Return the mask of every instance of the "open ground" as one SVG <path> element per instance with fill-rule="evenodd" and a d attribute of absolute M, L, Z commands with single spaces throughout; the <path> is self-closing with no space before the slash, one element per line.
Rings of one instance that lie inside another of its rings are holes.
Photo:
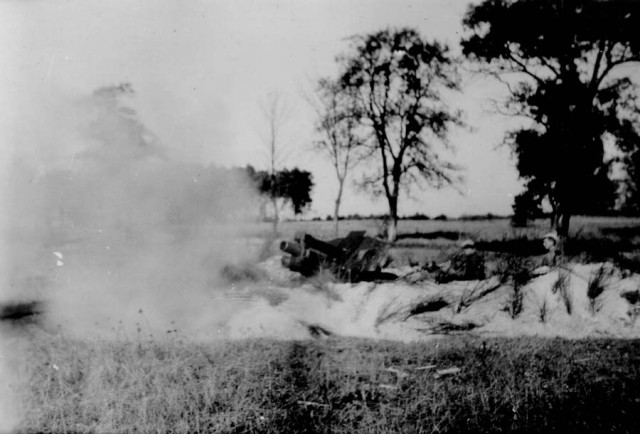
<path fill-rule="evenodd" d="M 461 304 L 465 289 L 453 284 L 439 289 L 430 282 L 343 284 L 323 275 L 306 279 L 293 275 L 279 265 L 278 241 L 302 230 L 321 238 L 331 238 L 331 222 L 288 222 L 280 225 L 280 236 L 273 238 L 268 224 L 244 227 L 239 241 L 253 260 L 228 258 L 246 272 L 213 279 L 204 275 L 158 283 L 158 296 L 167 299 L 172 308 L 148 302 L 155 297 L 127 298 L 130 312 L 117 305 L 123 318 L 107 318 L 102 310 L 88 309 L 92 323 L 72 308 L 55 317 L 47 314 L 22 319 L 2 331 L 14 341 L 14 363 L 6 365 L 15 377 L 13 388 L 16 432 L 557 432 L 637 432 L 640 383 L 636 298 L 638 288 L 633 266 L 640 230 L 637 220 L 617 218 L 576 218 L 572 243 L 568 245 L 576 274 L 595 262 L 592 271 L 608 263 L 616 273 L 592 299 L 586 282 L 571 290 L 545 293 L 545 285 L 556 287 L 561 274 L 531 284 L 530 293 L 550 301 L 544 308 L 525 297 L 518 312 L 514 312 L 513 288 L 500 289 L 476 303 Z M 487 256 L 498 262 L 502 257 L 525 257 L 534 251 L 549 222 L 539 221 L 527 228 L 512 229 L 508 219 L 464 221 L 401 221 L 399 239 L 391 249 L 395 270 L 407 269 L 455 248 L 459 240 L 472 236 Z M 344 221 L 339 235 L 358 228 L 375 234 L 380 221 Z M 113 267 L 112 248 L 82 264 L 102 269 Z M 191 285 L 210 290 L 195 294 L 176 285 Z M 175 239 L 157 240 L 156 247 L 178 246 Z M 71 269 L 76 256 L 70 247 L 64 258 Z M 119 281 L 100 279 L 104 289 Z M 571 297 L 573 311 L 566 306 L 567 294 Z M 35 274 L 30 282 L 45 284 Z M 437 294 L 443 304 L 430 304 Z M 74 278 L 84 274 L 72 269 Z M 104 297 L 101 303 L 116 303 Z"/>

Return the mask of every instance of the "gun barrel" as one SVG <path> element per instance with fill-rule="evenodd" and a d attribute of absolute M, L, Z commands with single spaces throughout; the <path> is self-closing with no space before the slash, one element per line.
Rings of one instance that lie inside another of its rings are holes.
<path fill-rule="evenodd" d="M 293 256 L 298 257 L 302 255 L 304 248 L 300 244 L 293 242 L 282 241 L 280 244 L 280 249 L 285 252 Z"/>
<path fill-rule="evenodd" d="M 293 241 L 282 241 L 279 248 L 288 254 L 282 257 L 282 265 L 307 277 L 315 274 L 322 269 L 328 270 L 335 275 L 342 281 L 348 281 L 371 280 L 381 278 L 380 263 L 386 252 L 387 245 L 381 241 L 365 236 L 365 231 L 352 231 L 344 238 L 334 240 L 330 242 L 325 242 L 303 232 L 296 233 Z"/>

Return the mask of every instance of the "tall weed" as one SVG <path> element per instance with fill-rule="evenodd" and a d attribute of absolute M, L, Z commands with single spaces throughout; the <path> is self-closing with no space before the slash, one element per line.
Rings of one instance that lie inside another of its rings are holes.
<path fill-rule="evenodd" d="M 568 314 L 571 315 L 573 311 L 573 299 L 572 294 L 570 288 L 570 275 L 568 271 L 561 268 L 558 273 L 558 278 L 554 283 L 552 287 L 552 292 L 559 295 L 565 307 Z"/>
<path fill-rule="evenodd" d="M 609 277 L 611 273 L 604 264 L 590 276 L 587 287 L 587 295 L 589 302 L 589 308 L 593 316 L 602 308 L 601 296 L 605 289 L 607 277 Z"/>
<path fill-rule="evenodd" d="M 546 300 L 546 296 L 540 304 L 539 309 L 539 316 L 538 314 L 541 323 L 546 323 L 548 318 L 549 311 L 549 307 L 547 299 Z"/>
<path fill-rule="evenodd" d="M 505 309 L 509 314 L 512 319 L 514 319 L 522 312 L 523 308 L 524 294 L 521 286 L 513 285 L 512 287 L 512 291 L 509 296 Z"/>

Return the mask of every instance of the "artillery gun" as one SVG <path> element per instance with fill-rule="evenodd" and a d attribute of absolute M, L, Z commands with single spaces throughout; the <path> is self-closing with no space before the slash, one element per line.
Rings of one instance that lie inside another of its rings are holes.
<path fill-rule="evenodd" d="M 325 242 L 305 233 L 297 233 L 292 242 L 283 240 L 280 244 L 280 249 L 287 254 L 282 257 L 282 265 L 307 277 L 311 276 L 322 270 L 328 270 L 341 281 L 350 282 L 394 279 L 398 276 L 387 273 L 382 273 L 381 268 L 387 256 L 388 244 L 378 239 L 366 236 L 364 231 L 352 231 L 345 237 Z"/>

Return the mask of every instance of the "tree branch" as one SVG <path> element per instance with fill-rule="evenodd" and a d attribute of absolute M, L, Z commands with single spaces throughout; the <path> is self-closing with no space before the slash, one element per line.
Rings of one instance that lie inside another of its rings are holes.
<path fill-rule="evenodd" d="M 513 52 L 509 50 L 508 53 L 508 58 L 513 62 L 520 67 L 520 72 L 522 72 L 526 74 L 538 82 L 538 84 L 544 84 L 544 80 L 529 70 L 525 63 L 521 60 L 517 58 Z"/>
<path fill-rule="evenodd" d="M 599 45 L 600 45 L 595 61 L 590 81 L 589 87 L 592 92 L 596 92 L 598 85 L 598 80 L 601 62 L 608 45 L 608 41 L 602 40 Z"/>
<path fill-rule="evenodd" d="M 609 46 L 605 56 L 607 63 L 602 73 L 597 81 L 597 86 L 598 88 L 606 76 L 616 67 L 623 64 L 627 63 L 636 62 L 640 62 L 640 55 L 634 55 L 624 56 L 628 50 L 628 45 L 625 45 L 623 52 L 618 59 L 613 59 L 612 55 L 614 46 Z"/>
<path fill-rule="evenodd" d="M 557 77 L 560 75 L 560 71 L 557 69 L 543 57 L 541 57 L 540 60 L 541 60 L 541 64 L 551 70 L 553 74 Z"/>

